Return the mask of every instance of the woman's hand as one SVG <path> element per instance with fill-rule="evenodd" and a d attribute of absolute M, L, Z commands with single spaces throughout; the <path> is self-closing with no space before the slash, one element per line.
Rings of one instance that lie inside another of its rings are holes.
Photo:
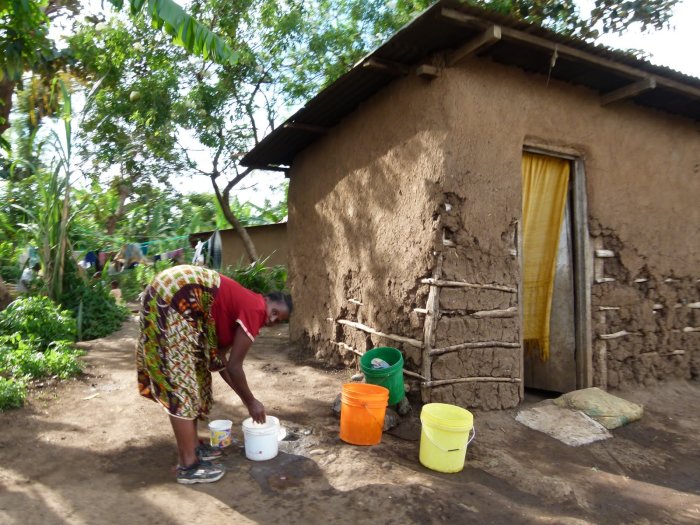
<path fill-rule="evenodd" d="M 265 423 L 266 419 L 264 406 L 261 402 L 256 399 L 254 399 L 247 405 L 248 411 L 253 421 L 260 424 Z"/>

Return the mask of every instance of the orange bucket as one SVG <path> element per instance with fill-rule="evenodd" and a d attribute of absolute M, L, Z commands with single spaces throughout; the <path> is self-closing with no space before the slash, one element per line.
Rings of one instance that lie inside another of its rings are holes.
<path fill-rule="evenodd" d="M 389 396 L 388 388 L 370 384 L 352 383 L 342 385 L 341 400 L 340 437 L 345 442 L 356 445 L 374 445 L 380 443 L 383 429 L 385 414 Z"/>

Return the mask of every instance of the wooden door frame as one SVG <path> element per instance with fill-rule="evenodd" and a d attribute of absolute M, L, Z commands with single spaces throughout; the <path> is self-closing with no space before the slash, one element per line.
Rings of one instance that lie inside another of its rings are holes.
<path fill-rule="evenodd" d="M 522 151 L 570 160 L 572 167 L 570 182 L 572 213 L 572 231 L 574 271 L 575 332 L 576 348 L 575 354 L 576 366 L 576 383 L 578 389 L 587 388 L 593 386 L 593 366 L 591 308 L 591 286 L 593 270 L 593 259 L 590 244 L 587 203 L 586 180 L 583 155 L 567 148 L 559 148 L 548 146 L 524 145 Z M 522 389 L 524 389 L 524 363 L 521 357 L 521 369 L 520 373 Z M 522 312 L 521 314 L 521 340 L 522 338 Z M 520 258 L 522 253 L 519 248 Z"/>

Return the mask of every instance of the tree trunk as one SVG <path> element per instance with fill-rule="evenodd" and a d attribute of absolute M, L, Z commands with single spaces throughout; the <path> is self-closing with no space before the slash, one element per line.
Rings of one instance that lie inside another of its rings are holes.
<path fill-rule="evenodd" d="M 220 173 L 216 170 L 216 165 L 219 153 L 216 154 L 215 161 L 215 167 L 214 171 L 210 176 L 216 196 L 226 219 L 234 228 L 239 235 L 242 241 L 250 262 L 253 263 L 258 260 L 258 255 L 254 244 L 247 231 L 233 213 L 230 207 L 228 198 L 230 190 L 252 170 L 248 169 L 242 174 L 238 175 L 235 179 L 228 183 L 223 193 L 223 195 L 216 181 Z"/>
<path fill-rule="evenodd" d="M 12 97 L 16 83 L 15 81 L 8 80 L 0 81 L 0 135 L 7 129 L 10 127 L 9 117 L 12 106 Z"/>
<path fill-rule="evenodd" d="M 8 306 L 12 299 L 1 276 L 0 278 L 0 311 L 4 310 Z"/>
<path fill-rule="evenodd" d="M 250 262 L 252 263 L 258 260 L 258 255 L 255 246 L 246 229 L 234 215 L 231 210 L 228 202 L 222 202 L 222 199 L 218 199 L 225 217 L 234 228 L 240 237 L 243 243 Z"/>

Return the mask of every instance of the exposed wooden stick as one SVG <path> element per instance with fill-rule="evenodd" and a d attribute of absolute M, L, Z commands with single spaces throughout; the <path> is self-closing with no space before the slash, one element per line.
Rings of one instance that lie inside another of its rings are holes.
<path fill-rule="evenodd" d="M 597 249 L 594 251 L 595 257 L 602 258 L 611 258 L 615 256 L 615 252 L 611 250 L 603 249 Z"/>
<path fill-rule="evenodd" d="M 431 313 L 425 308 L 414 308 L 413 311 L 420 314 L 424 314 L 428 315 Z"/>
<path fill-rule="evenodd" d="M 600 306 L 598 307 L 599 311 L 611 311 L 620 310 L 620 307 L 612 306 Z"/>
<path fill-rule="evenodd" d="M 420 76 L 427 79 L 433 79 L 439 77 L 441 72 L 439 68 L 428 64 L 423 64 L 419 66 L 415 70 L 416 75 Z"/>
<path fill-rule="evenodd" d="M 350 351 L 358 355 L 362 357 L 363 353 L 353 347 L 342 342 L 331 341 L 331 343 L 339 347 L 340 348 Z"/>
<path fill-rule="evenodd" d="M 336 322 L 339 324 L 350 326 L 368 333 L 400 342 L 419 348 L 423 348 L 423 343 L 418 340 L 394 334 L 389 334 L 381 332 L 363 324 L 347 320 L 337 320 Z"/>
<path fill-rule="evenodd" d="M 686 305 L 688 308 L 695 309 L 700 309 L 700 302 L 693 302 L 695 303 L 690 303 Z"/>
<path fill-rule="evenodd" d="M 664 309 L 664 306 L 661 304 L 657 303 L 653 305 L 652 309 L 655 310 L 659 310 Z"/>
<path fill-rule="evenodd" d="M 470 377 L 468 378 L 460 378 L 440 380 L 428 381 L 422 383 L 422 386 L 429 388 L 442 385 L 458 383 L 494 382 L 515 383 L 521 383 L 521 378 L 515 378 L 483 377 Z"/>
<path fill-rule="evenodd" d="M 641 283 L 648 282 L 648 279 L 646 278 L 639 278 L 634 280 L 635 283 Z"/>
<path fill-rule="evenodd" d="M 485 318 L 508 318 L 515 317 L 518 312 L 518 307 L 510 307 L 506 309 L 498 309 L 474 312 L 471 316 L 478 319 Z"/>
<path fill-rule="evenodd" d="M 421 375 L 417 373 L 404 369 L 403 370 L 403 374 L 408 376 L 417 378 L 418 379 L 425 380 L 425 378 Z"/>
<path fill-rule="evenodd" d="M 634 335 L 638 336 L 643 334 L 636 332 L 629 332 L 625 330 L 624 330 L 609 334 L 599 334 L 598 338 L 605 340 L 614 339 L 630 335 Z"/>
<path fill-rule="evenodd" d="M 682 331 L 685 333 L 696 332 L 700 332 L 700 327 L 694 327 L 686 326 L 688 327 L 684 327 Z"/>
<path fill-rule="evenodd" d="M 675 350 L 670 352 L 664 353 L 660 353 L 655 351 L 642 353 L 637 356 L 638 357 L 649 355 L 657 355 L 661 357 L 668 356 L 686 355 L 684 350 Z"/>
<path fill-rule="evenodd" d="M 517 293 L 516 288 L 501 285 L 487 284 L 477 284 L 458 281 L 451 281 L 432 278 L 421 279 L 421 283 L 442 287 L 461 287 L 481 289 L 487 289 L 513 293 Z"/>
<path fill-rule="evenodd" d="M 349 303 L 354 304 L 360 306 L 364 306 L 364 303 L 361 302 L 355 299 L 350 298 L 348 301 Z"/>
<path fill-rule="evenodd" d="M 441 348 L 429 350 L 429 355 L 432 356 L 440 355 L 451 352 L 458 351 L 464 349 L 487 348 L 519 348 L 521 347 L 520 343 L 497 341 L 483 341 L 481 342 L 469 342 Z"/>
<path fill-rule="evenodd" d="M 432 374 L 432 365 L 431 352 L 434 342 L 434 334 L 437 324 L 439 316 L 439 302 L 440 290 L 439 286 L 431 285 L 426 305 L 426 309 L 429 314 L 426 318 L 424 324 L 423 352 L 422 353 L 422 372 L 426 382 L 431 380 Z M 443 253 L 438 254 L 435 266 L 433 270 L 433 280 L 439 280 L 442 275 Z M 427 389 L 421 388 L 421 398 L 424 403 L 430 402 L 430 395 Z"/>
<path fill-rule="evenodd" d="M 595 279 L 595 283 L 598 284 L 606 283 L 611 282 L 615 282 L 616 280 L 615 278 L 609 277 L 601 277 Z"/>
<path fill-rule="evenodd" d="M 669 283 L 680 282 L 680 279 L 672 278 L 668 278 L 664 279 L 665 284 L 666 283 Z"/>

